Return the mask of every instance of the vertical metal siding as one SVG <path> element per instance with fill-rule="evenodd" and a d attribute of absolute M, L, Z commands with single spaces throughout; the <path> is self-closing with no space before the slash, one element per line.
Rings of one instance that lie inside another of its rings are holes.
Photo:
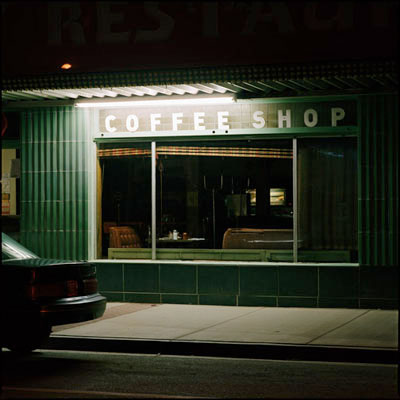
<path fill-rule="evenodd" d="M 359 242 L 360 264 L 365 265 L 398 265 L 398 135 L 398 95 L 373 95 L 360 97 L 360 130 L 358 158 L 359 162 L 359 234 L 358 238 Z"/>
<path fill-rule="evenodd" d="M 88 149 L 89 131 L 87 111 L 70 107 L 54 107 L 28 110 L 22 114 L 21 131 L 21 238 L 24 244 L 43 257 L 69 259 L 86 259 L 88 255 L 88 180 L 89 169 L 87 153 Z"/>

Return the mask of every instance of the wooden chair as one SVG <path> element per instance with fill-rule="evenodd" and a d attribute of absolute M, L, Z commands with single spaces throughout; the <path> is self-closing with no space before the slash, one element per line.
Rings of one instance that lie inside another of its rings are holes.
<path fill-rule="evenodd" d="M 141 248 L 142 244 L 140 238 L 136 232 L 132 227 L 126 226 L 113 226 L 109 227 L 110 237 L 110 248 Z"/>

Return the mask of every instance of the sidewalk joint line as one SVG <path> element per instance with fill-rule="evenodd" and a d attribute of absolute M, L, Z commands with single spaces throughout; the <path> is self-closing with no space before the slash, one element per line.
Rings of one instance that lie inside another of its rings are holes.
<path fill-rule="evenodd" d="M 238 319 L 242 317 L 247 316 L 261 310 L 263 308 L 257 308 L 256 310 L 252 311 L 250 311 L 247 313 L 225 320 L 203 328 L 178 336 L 173 339 L 174 340 L 180 339 L 186 336 L 187 336 L 206 330 L 231 321 Z"/>
<path fill-rule="evenodd" d="M 349 324 L 350 323 L 363 316 L 370 312 L 372 310 L 366 310 L 365 312 L 353 318 L 346 322 L 345 322 L 339 326 L 336 327 L 320 335 L 306 343 L 307 344 L 313 344 L 311 343 L 326 335 Z"/>

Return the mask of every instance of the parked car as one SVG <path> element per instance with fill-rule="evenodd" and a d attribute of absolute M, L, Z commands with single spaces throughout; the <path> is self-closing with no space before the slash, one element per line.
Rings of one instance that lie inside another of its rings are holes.
<path fill-rule="evenodd" d="M 40 346 L 50 335 L 52 326 L 93 320 L 102 316 L 106 306 L 106 298 L 98 293 L 98 282 L 96 276 L 96 267 L 88 262 L 76 261 L 67 261 L 41 258 L 2 232 L 2 264 L 0 268 L 1 310 L 1 346 L 14 351 L 23 352 L 31 351 Z"/>

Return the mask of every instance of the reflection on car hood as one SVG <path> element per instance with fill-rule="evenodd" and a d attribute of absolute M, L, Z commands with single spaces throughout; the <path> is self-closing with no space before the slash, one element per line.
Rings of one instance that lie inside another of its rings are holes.
<path fill-rule="evenodd" d="M 40 267 L 53 266 L 80 265 L 84 264 L 88 265 L 90 263 L 83 261 L 78 261 L 64 260 L 54 259 L 34 258 L 29 259 L 13 260 L 2 260 L 3 265 L 9 265 L 25 267 Z"/>

